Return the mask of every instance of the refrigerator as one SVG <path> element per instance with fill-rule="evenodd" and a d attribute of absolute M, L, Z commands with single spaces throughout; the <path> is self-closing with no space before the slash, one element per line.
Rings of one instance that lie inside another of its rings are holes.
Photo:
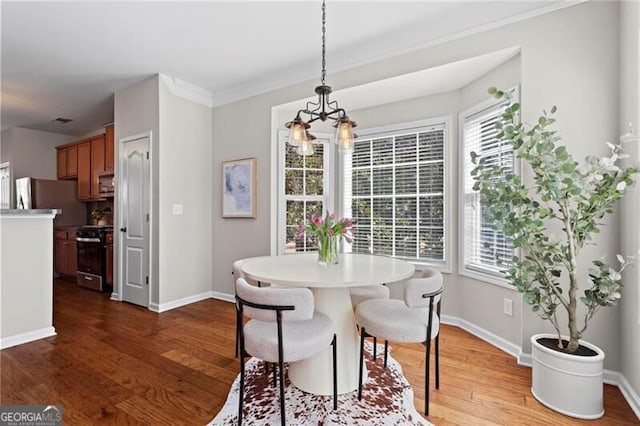
<path fill-rule="evenodd" d="M 25 177 L 16 179 L 16 209 L 58 209 L 62 212 L 55 216 L 54 221 L 54 226 L 60 227 L 65 226 L 82 225 L 86 224 L 87 218 L 87 208 L 85 203 L 77 200 L 77 182 L 74 180 L 49 180 Z"/>

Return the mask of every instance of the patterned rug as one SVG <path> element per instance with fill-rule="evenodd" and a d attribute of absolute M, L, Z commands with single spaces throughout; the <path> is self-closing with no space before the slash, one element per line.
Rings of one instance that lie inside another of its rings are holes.
<path fill-rule="evenodd" d="M 377 363 L 372 363 L 371 355 L 372 345 L 368 344 L 366 357 L 369 378 L 363 387 L 363 399 L 358 401 L 357 390 L 338 397 L 338 410 L 332 411 L 332 396 L 322 396 L 306 393 L 291 385 L 285 373 L 285 405 L 287 424 L 299 425 L 431 425 L 416 410 L 413 403 L 413 390 L 403 374 L 399 363 L 389 356 L 387 370 L 383 368 L 382 354 L 385 348 L 379 345 Z M 243 412 L 243 425 L 280 425 L 280 414 L 278 388 L 269 380 L 273 374 L 266 375 L 263 361 L 252 358 L 246 364 L 245 400 Z M 233 383 L 225 405 L 209 425 L 237 425 L 237 418 L 239 387 L 239 374 Z"/>

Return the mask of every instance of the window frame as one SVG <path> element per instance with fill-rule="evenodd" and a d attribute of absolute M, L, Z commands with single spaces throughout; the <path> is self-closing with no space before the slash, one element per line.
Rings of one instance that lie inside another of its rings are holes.
<path fill-rule="evenodd" d="M 465 171 L 466 151 L 465 130 L 465 123 L 472 116 L 502 104 L 504 100 L 493 98 L 488 98 L 459 113 L 458 120 L 458 173 L 459 190 L 458 199 L 458 275 L 465 276 L 480 281 L 511 289 L 515 289 L 502 274 L 467 266 L 464 247 L 467 239 L 465 233 L 465 184 L 466 180 Z M 521 161 L 514 154 L 513 161 L 513 171 L 522 177 Z M 509 91 L 513 94 L 512 102 L 520 102 L 520 85 L 512 87 Z M 520 253 L 515 249 L 512 255 L 516 256 Z"/>
<path fill-rule="evenodd" d="M 452 118 L 450 114 L 416 121 L 362 129 L 357 129 L 358 138 L 362 140 L 379 138 L 396 135 L 407 132 L 427 131 L 436 127 L 443 127 L 443 206 L 444 210 L 443 225 L 444 261 L 424 261 L 401 258 L 415 266 L 418 271 L 425 267 L 432 267 L 444 273 L 452 273 L 452 230 L 449 224 L 453 224 L 452 203 L 452 195 L 451 191 L 453 186 L 451 171 L 453 167 L 451 155 L 451 126 Z M 346 166 L 345 156 L 341 155 L 338 162 L 338 175 L 340 179 L 340 184 L 337 192 L 339 197 L 337 201 L 341 217 L 348 214 L 345 210 L 345 186 L 344 186 Z"/>
<path fill-rule="evenodd" d="M 278 157 L 277 192 L 277 217 L 276 221 L 277 225 L 276 253 L 278 255 L 294 254 L 285 252 L 286 234 L 286 211 L 287 197 L 285 193 L 285 165 L 286 145 L 288 138 L 289 130 L 278 130 L 278 136 L 277 153 Z M 317 138 L 315 142 L 324 144 L 323 157 L 323 202 L 324 208 L 323 215 L 328 211 L 334 211 L 334 197 L 330 194 L 334 193 L 334 180 L 335 170 L 334 166 L 335 160 L 335 145 L 331 134 L 313 132 Z"/>

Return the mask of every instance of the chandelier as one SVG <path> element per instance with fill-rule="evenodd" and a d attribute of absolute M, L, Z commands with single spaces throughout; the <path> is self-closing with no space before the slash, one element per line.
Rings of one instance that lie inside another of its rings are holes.
<path fill-rule="evenodd" d="M 337 101 L 330 101 L 330 95 L 333 89 L 325 83 L 326 71 L 326 39 L 325 35 L 326 11 L 325 0 L 322 4 L 322 55 L 321 84 L 315 88 L 315 92 L 318 96 L 317 102 L 307 102 L 305 108 L 298 111 L 295 118 L 284 125 L 290 130 L 288 144 L 297 147 L 297 153 L 301 155 L 313 155 L 313 140 L 317 139 L 309 132 L 310 124 L 317 120 L 325 121 L 329 119 L 335 120 L 333 125 L 336 129 L 335 142 L 342 152 L 352 151 L 355 136 L 353 130 L 358 124 L 350 120 L 345 110 L 339 107 Z M 301 118 L 301 114 L 309 115 L 307 122 Z"/>

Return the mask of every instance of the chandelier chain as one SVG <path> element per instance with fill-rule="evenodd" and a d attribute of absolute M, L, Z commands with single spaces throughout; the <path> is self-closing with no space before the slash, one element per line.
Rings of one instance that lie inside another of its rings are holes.
<path fill-rule="evenodd" d="M 325 85 L 326 69 L 326 58 L 325 60 L 326 52 L 326 35 L 325 37 L 326 30 L 325 26 L 326 20 L 326 8 L 325 1 L 323 0 L 322 5 L 322 62 L 321 79 L 322 85 Z"/>

